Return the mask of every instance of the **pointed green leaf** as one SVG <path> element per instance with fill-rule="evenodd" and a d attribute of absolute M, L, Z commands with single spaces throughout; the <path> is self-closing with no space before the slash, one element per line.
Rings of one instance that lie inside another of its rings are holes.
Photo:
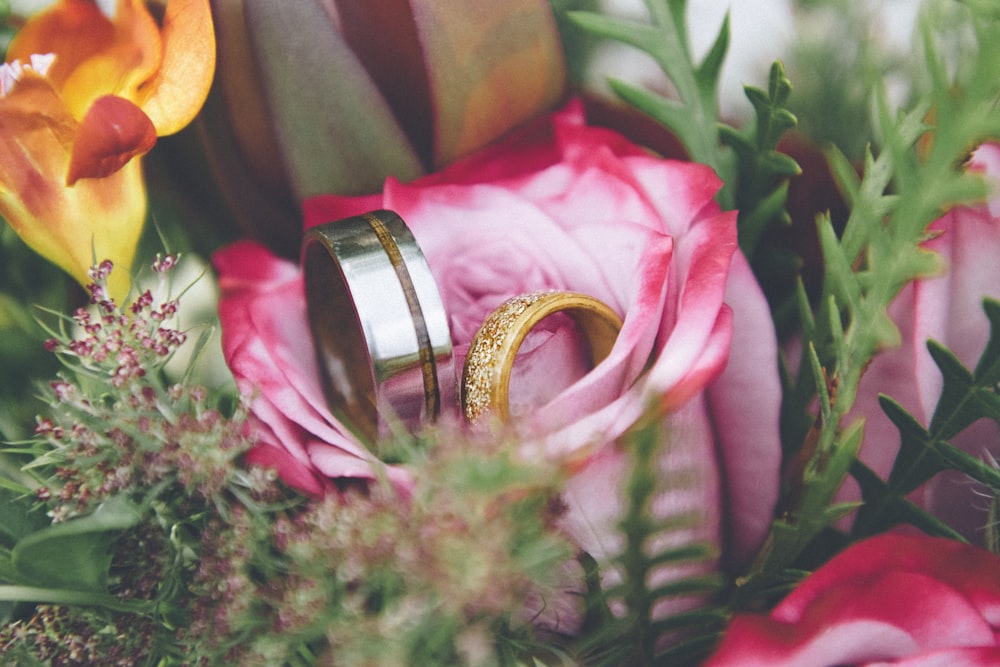
<path fill-rule="evenodd" d="M 939 442 L 936 447 L 938 456 L 943 463 L 943 467 L 960 472 L 990 488 L 994 494 L 1000 494 L 1000 471 L 992 465 L 957 448 L 947 442 Z"/>
<path fill-rule="evenodd" d="M 748 85 L 744 87 L 745 95 L 751 103 L 758 115 L 765 116 L 770 105 L 770 100 L 766 92 L 758 87 Z"/>
<path fill-rule="evenodd" d="M 761 167 L 774 176 L 783 177 L 792 177 L 800 175 L 802 172 L 801 168 L 793 158 L 783 153 L 771 151 L 764 155 L 761 161 Z"/>
<path fill-rule="evenodd" d="M 859 510 L 857 517 L 852 527 L 852 537 L 861 538 L 887 531 L 902 523 L 910 524 L 930 535 L 945 537 L 965 541 L 963 537 L 939 519 L 905 499 L 892 490 L 869 468 L 857 460 L 850 471 L 861 487 L 865 503 Z"/>
<path fill-rule="evenodd" d="M 261 76 L 261 81 L 282 156 L 296 198 L 300 200 L 320 194 L 360 194 L 378 191 L 387 175 L 408 181 L 422 174 L 421 163 L 382 96 L 319 2 L 275 2 L 271 0 L 244 0 L 249 38 Z"/>
<path fill-rule="evenodd" d="M 685 53 L 689 53 L 689 45 L 687 37 L 686 20 L 686 12 L 687 0 L 666 0 L 670 15 L 669 18 L 671 26 L 676 27 L 677 35 Z M 659 26 L 663 26 L 667 24 L 668 17 L 662 13 L 663 0 L 645 0 L 647 7 Z"/>
<path fill-rule="evenodd" d="M 753 154 L 755 148 L 753 142 L 744 134 L 735 128 L 724 123 L 720 123 L 718 127 L 720 139 L 723 143 L 731 147 L 743 158 L 749 159 Z"/>
<path fill-rule="evenodd" d="M 951 351 L 934 340 L 928 340 L 926 346 L 933 360 L 943 375 L 943 388 L 929 426 L 930 430 L 938 437 L 945 440 L 949 439 L 980 417 L 974 402 L 970 401 L 973 383 L 973 375 Z"/>
<path fill-rule="evenodd" d="M 975 399 L 978 405 L 978 409 L 979 413 L 1000 423 L 1000 396 L 992 390 L 986 389 L 978 389 L 975 394 Z"/>
<path fill-rule="evenodd" d="M 595 36 L 622 42 L 643 50 L 647 51 L 657 38 L 656 30 L 649 25 L 635 21 L 605 16 L 594 12 L 580 11 L 571 11 L 566 13 L 568 20 L 575 25 L 587 31 Z"/>
<path fill-rule="evenodd" d="M 0 507 L 4 508 L 0 516 L 0 547 L 12 548 L 17 541 L 26 535 L 47 525 L 50 521 L 41 510 L 36 508 L 36 503 L 33 498 L 0 486 Z"/>
<path fill-rule="evenodd" d="M 114 611 L 141 613 L 150 609 L 151 603 L 140 602 L 136 603 L 123 602 L 114 596 L 103 593 L 32 586 L 6 586 L 0 585 L 0 601 L 45 603 L 60 605 L 73 605 L 102 607 Z"/>
<path fill-rule="evenodd" d="M 699 84 L 703 91 L 714 91 L 717 87 L 722 67 L 728 50 L 730 35 L 730 15 L 727 11 L 720 30 L 707 54 L 698 68 L 696 74 Z"/>
<path fill-rule="evenodd" d="M 860 298 L 858 286 L 853 274 L 851 257 L 846 257 L 828 214 L 824 214 L 817 217 L 816 223 L 819 233 L 820 244 L 823 254 L 826 286 L 830 294 L 834 295 L 839 303 L 853 310 L 857 308 Z"/>
<path fill-rule="evenodd" d="M 115 538 L 114 532 L 134 527 L 142 519 L 138 508 L 125 498 L 115 496 L 99 506 L 92 514 L 49 526 L 30 534 L 19 540 L 12 551 L 12 563 L 24 581 L 30 581 L 39 586 L 91 592 L 105 592 L 111 559 L 110 550 Z"/>
<path fill-rule="evenodd" d="M 974 373 L 977 380 L 982 386 L 991 387 L 1000 383 L 1000 301 L 989 298 L 983 300 L 983 307 L 990 324 L 990 337 Z"/>
<path fill-rule="evenodd" d="M 787 102 L 792 90 L 792 86 L 790 81 L 785 74 L 784 66 L 779 60 L 772 63 L 769 73 L 768 95 L 775 104 L 779 108 Z"/>
<path fill-rule="evenodd" d="M 658 94 L 616 79 L 610 79 L 609 84 L 613 91 L 626 102 L 657 120 L 681 139 L 688 135 L 691 123 L 691 119 L 683 106 Z M 690 149 L 686 144 L 685 148 Z"/>
<path fill-rule="evenodd" d="M 900 431 L 900 451 L 895 465 L 889 476 L 888 483 L 889 487 L 898 491 L 900 495 L 906 495 L 928 480 L 941 469 L 941 462 L 932 446 L 931 436 L 919 422 L 895 400 L 880 393 L 879 403 L 884 412 Z"/>
<path fill-rule="evenodd" d="M 832 175 L 839 189 L 849 206 L 853 205 L 860 191 L 861 180 L 856 169 L 842 152 L 836 146 L 830 145 L 823 151 Z"/>

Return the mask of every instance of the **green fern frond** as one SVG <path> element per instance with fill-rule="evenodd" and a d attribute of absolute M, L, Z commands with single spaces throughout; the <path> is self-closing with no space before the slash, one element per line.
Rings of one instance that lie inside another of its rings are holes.
<path fill-rule="evenodd" d="M 648 23 L 605 16 L 593 12 L 577 11 L 566 12 L 569 22 L 593 37 L 621 42 L 649 54 L 657 63 L 676 90 L 676 99 L 613 78 L 609 82 L 611 90 L 624 102 L 655 119 L 678 138 L 692 160 L 711 166 L 720 176 L 724 184 L 717 197 L 723 209 L 739 209 L 738 224 L 741 248 L 747 257 L 753 258 L 763 232 L 774 223 L 788 223 L 786 209 L 788 179 L 800 174 L 801 170 L 793 158 L 776 150 L 779 139 L 798 122 L 786 106 L 792 88 L 780 63 L 773 63 L 766 91 L 749 85 L 743 89 L 756 114 L 755 123 L 745 131 L 720 122 L 718 98 L 719 77 L 729 45 L 730 27 L 728 13 L 702 62 L 696 62 L 690 52 L 685 14 L 686 0 L 645 0 L 652 21 Z"/>
<path fill-rule="evenodd" d="M 672 656 L 702 657 L 713 644 L 727 616 L 726 610 L 712 604 L 724 586 L 723 578 L 714 572 L 718 558 L 717 548 L 710 544 L 685 542 L 683 537 L 702 520 L 696 513 L 685 512 L 656 517 L 653 511 L 654 499 L 665 491 L 691 488 L 699 483 L 698 476 L 679 471 L 664 475 L 661 463 L 670 446 L 670 434 L 658 423 L 637 428 L 625 445 L 629 454 L 629 472 L 625 487 L 626 511 L 618 526 L 625 543 L 620 552 L 605 563 L 590 562 L 589 628 L 580 650 L 589 664 L 606 665 L 660 665 L 666 650 Z M 599 572 L 602 568 L 617 573 L 621 581 L 601 590 Z M 668 569 L 692 573 L 657 583 L 658 575 Z M 666 614 L 661 610 L 671 604 L 680 605 L 681 610 Z"/>
<path fill-rule="evenodd" d="M 958 469 L 991 486 L 997 470 L 945 444 L 946 423 L 956 418 L 951 407 L 933 419 L 930 432 L 885 401 L 891 417 L 906 431 L 907 453 L 883 490 L 852 459 L 860 440 L 859 423 L 844 424 L 854 404 L 861 375 L 876 352 L 899 343 L 899 332 L 886 310 L 906 283 L 940 269 L 940 259 L 922 247 L 927 226 L 952 206 L 985 199 L 988 193 L 983 179 L 961 168 L 969 150 L 988 137 L 1000 136 L 1000 116 L 996 113 L 1000 84 L 994 73 L 1000 65 L 1000 42 L 993 37 L 999 25 L 983 6 L 969 2 L 968 24 L 976 27 L 977 54 L 952 77 L 932 76 L 934 88 L 905 113 L 890 108 L 881 79 L 871 79 L 881 150 L 867 150 L 860 180 L 852 174 L 844 157 L 834 157 L 833 170 L 845 186 L 852 212 L 839 239 L 826 219 L 820 219 L 820 238 L 825 266 L 824 289 L 816 312 L 802 299 L 803 321 L 807 321 L 799 374 L 787 391 L 783 408 L 785 451 L 806 461 L 802 479 L 793 482 L 784 498 L 785 513 L 774 525 L 768 547 L 748 579 L 764 583 L 779 579 L 843 511 L 833 501 L 848 469 L 867 487 L 865 517 L 857 530 L 866 535 L 904 516 L 931 530 L 942 531 L 900 498 L 935 469 Z M 969 387 L 969 373 L 957 367 L 941 349 L 932 348 L 932 354 L 949 379 L 948 400 L 963 402 L 964 393 L 973 392 L 989 416 L 1000 403 L 985 386 Z M 925 20 L 923 37 L 929 59 L 941 60 L 933 45 L 937 36 Z M 983 360 L 981 365 L 992 380 L 992 362 Z M 822 397 L 818 411 L 813 407 L 816 396 Z"/>
<path fill-rule="evenodd" d="M 951 439 L 980 419 L 990 419 L 1000 423 L 1000 396 L 997 391 L 1000 380 L 1000 302 L 985 298 L 983 306 L 990 323 L 991 335 L 974 371 L 967 369 L 951 351 L 935 341 L 929 341 L 926 346 L 944 378 L 940 396 L 929 424 L 926 428 L 900 404 L 887 396 L 880 396 L 880 405 L 900 432 L 900 449 L 886 482 L 872 478 L 872 473 L 858 464 L 853 471 L 862 487 L 866 504 L 859 512 L 853 531 L 856 536 L 864 536 L 887 530 L 897 523 L 910 523 L 930 534 L 961 538 L 955 532 L 927 513 L 905 500 L 905 496 L 942 471 L 956 470 L 985 486 L 995 498 L 1000 496 L 1000 471 L 993 464 L 970 455 L 950 444 Z"/>

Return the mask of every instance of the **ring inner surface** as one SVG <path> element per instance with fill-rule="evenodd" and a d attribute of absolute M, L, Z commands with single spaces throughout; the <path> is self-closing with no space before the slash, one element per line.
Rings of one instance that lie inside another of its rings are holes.
<path fill-rule="evenodd" d="M 308 312 L 327 402 L 337 417 L 372 442 L 378 435 L 378 417 L 376 399 L 376 387 L 372 362 L 362 326 L 349 289 L 345 288 L 346 282 L 337 262 L 331 257 L 329 249 L 320 242 L 314 241 L 307 244 L 303 259 L 307 288 Z"/>

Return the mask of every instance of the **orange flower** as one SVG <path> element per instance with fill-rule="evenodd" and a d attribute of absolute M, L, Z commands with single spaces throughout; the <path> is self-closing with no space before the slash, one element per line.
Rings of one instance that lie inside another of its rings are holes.
<path fill-rule="evenodd" d="M 28 245 L 85 284 L 93 260 L 110 259 L 117 265 L 110 284 L 112 295 L 121 297 L 128 288 L 131 263 L 146 214 L 146 198 L 138 156 L 150 151 L 157 138 L 180 130 L 195 116 L 207 96 L 215 66 L 215 42 L 208 0 L 169 0 L 159 22 L 141 0 L 114 0 L 98 4 L 91 0 L 62 0 L 30 20 L 17 34 L 8 51 L 8 63 L 0 67 L 0 212 Z"/>

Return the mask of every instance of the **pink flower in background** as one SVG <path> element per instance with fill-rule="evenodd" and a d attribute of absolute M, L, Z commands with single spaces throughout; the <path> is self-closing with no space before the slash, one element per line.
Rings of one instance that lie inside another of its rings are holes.
<path fill-rule="evenodd" d="M 983 296 L 1000 297 L 1000 194 L 995 194 L 988 204 L 955 208 L 929 227 L 936 235 L 924 245 L 944 258 L 947 270 L 942 276 L 915 281 L 902 291 L 890 308 L 890 314 L 901 330 L 902 346 L 880 353 L 862 377 L 856 411 L 866 417 L 865 437 L 860 458 L 883 478 L 888 475 L 899 447 L 899 432 L 878 406 L 877 397 L 881 392 L 897 400 L 923 424 L 928 424 L 941 392 L 942 377 L 925 346 L 928 339 L 934 339 L 952 350 L 967 368 L 973 369 L 989 337 L 989 323 L 982 307 Z M 942 472 L 914 493 L 913 499 L 973 541 L 982 542 L 987 503 L 967 476 Z M 974 456 L 1000 455 L 997 423 L 982 419 L 950 441 Z M 968 168 L 983 173 L 1000 188 L 1000 144 L 985 144 L 975 151 Z"/>
<path fill-rule="evenodd" d="M 390 179 L 381 194 L 362 197 L 321 197 L 305 201 L 306 225 L 314 225 L 379 208 L 395 210 L 409 225 L 428 260 L 448 313 L 459 369 L 477 328 L 492 310 L 512 295 L 544 289 L 573 290 L 599 298 L 623 316 L 624 326 L 609 357 L 591 371 L 570 324 L 536 328 L 522 346 L 510 388 L 516 423 L 551 457 L 567 462 L 574 474 L 565 495 L 570 508 L 564 527 L 570 537 L 599 560 L 619 548 L 614 525 L 624 512 L 620 489 L 628 460 L 616 441 L 654 406 L 664 415 L 667 447 L 661 463 L 662 471 L 697 475 L 698 484 L 672 489 L 655 501 L 657 513 L 694 512 L 702 521 L 679 537 L 686 542 L 707 541 L 726 548 L 733 562 L 746 558 L 761 544 L 777 497 L 779 468 L 777 346 L 767 304 L 736 244 L 735 212 L 721 212 L 713 199 L 721 183 L 710 169 L 696 164 L 658 159 L 610 130 L 585 126 L 579 106 L 572 103 L 565 111 L 541 119 L 490 148 L 408 185 Z M 258 387 L 253 409 L 264 436 L 256 459 L 276 466 L 283 478 L 299 488 L 319 491 L 322 477 L 369 477 L 370 454 L 326 410 L 307 324 L 301 273 L 254 244 L 238 244 L 215 256 L 223 290 L 221 314 L 225 355 L 244 392 Z M 669 578 L 698 572 L 673 570 L 662 575 Z"/>
<path fill-rule="evenodd" d="M 1000 558 L 984 550 L 948 539 L 884 534 L 853 545 L 808 577 L 767 616 L 746 615 L 735 617 L 718 649 L 705 667 L 763 667 L 877 665 L 917 667 L 988 666 L 1000 664 Z"/>

